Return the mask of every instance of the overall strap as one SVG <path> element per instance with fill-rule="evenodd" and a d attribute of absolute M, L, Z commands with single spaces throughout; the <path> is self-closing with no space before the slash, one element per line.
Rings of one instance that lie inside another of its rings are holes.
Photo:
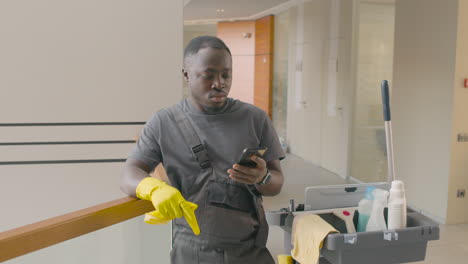
<path fill-rule="evenodd" d="M 187 116 L 182 109 L 180 105 L 176 105 L 175 107 L 170 107 L 169 109 L 175 119 L 176 123 L 180 130 L 185 140 L 186 144 L 188 144 L 193 153 L 194 157 L 197 161 L 202 169 L 206 169 L 211 166 L 209 158 L 206 150 L 200 140 L 195 130 Z"/>
<path fill-rule="evenodd" d="M 197 133 L 187 115 L 182 109 L 181 105 L 177 105 L 168 109 L 172 114 L 184 138 L 185 142 L 190 148 L 194 156 L 202 170 L 210 168 L 211 164 L 206 150 L 200 140 Z M 253 243 L 261 248 L 265 247 L 268 235 L 268 225 L 266 221 L 264 212 L 261 204 L 262 200 L 261 195 L 254 193 L 255 186 L 250 186 L 254 188 L 252 190 L 247 184 L 243 184 L 248 191 L 252 195 L 256 214 L 259 222 L 259 227 Z M 204 206 L 200 205 L 199 210 L 203 209 L 204 214 L 208 211 Z M 217 240 L 218 238 L 214 237 L 210 237 L 207 241 Z M 173 225 L 173 238 L 176 230 Z M 177 226 L 177 221 L 181 221 L 176 218 L 174 222 Z M 208 177 L 199 177 L 199 179 L 208 179 Z M 189 197 L 192 195 L 188 194 L 186 195 Z M 214 175 L 212 172 L 210 175 Z"/>

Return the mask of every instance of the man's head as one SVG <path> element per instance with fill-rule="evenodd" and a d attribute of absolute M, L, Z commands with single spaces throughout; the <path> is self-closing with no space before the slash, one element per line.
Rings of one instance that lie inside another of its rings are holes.
<path fill-rule="evenodd" d="M 184 77 L 187 82 L 191 92 L 190 98 L 192 103 L 198 108 L 203 111 L 215 111 L 221 108 L 226 103 L 226 99 L 230 90 L 232 78 L 232 60 L 230 51 L 223 41 L 218 38 L 210 36 L 201 36 L 191 40 L 185 49 L 184 54 L 184 66 L 183 73 Z"/>

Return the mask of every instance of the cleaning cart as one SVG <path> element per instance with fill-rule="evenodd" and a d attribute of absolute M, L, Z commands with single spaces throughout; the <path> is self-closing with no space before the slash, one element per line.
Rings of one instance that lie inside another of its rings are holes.
<path fill-rule="evenodd" d="M 388 189 L 388 183 L 358 184 L 310 187 L 305 188 L 305 203 L 296 208 L 292 205 L 281 210 L 267 212 L 266 216 L 269 224 L 281 227 L 284 231 L 284 254 L 290 254 L 292 248 L 291 240 L 292 223 L 296 215 L 311 213 L 317 214 L 341 233 L 329 234 L 325 240 L 321 253 L 320 264 L 389 264 L 415 262 L 424 260 L 428 241 L 439 239 L 439 228 L 438 224 L 420 213 L 409 209 L 407 216 L 407 227 L 402 229 L 367 232 L 348 233 L 345 223 L 332 212 L 339 210 L 356 209 L 359 201 L 364 197 L 366 188 L 372 186 L 382 189 Z M 357 210 L 354 216 L 354 224 L 357 225 L 358 213 Z"/>
<path fill-rule="evenodd" d="M 370 186 L 381 189 L 389 190 L 390 184 L 395 178 L 394 173 L 393 150 L 390 115 L 389 94 L 387 81 L 382 81 L 382 95 L 383 101 L 387 148 L 388 170 L 388 182 L 380 183 L 352 184 L 328 186 L 306 187 L 304 203 L 296 207 L 291 199 L 289 206 L 280 210 L 267 212 L 266 217 L 269 224 L 281 227 L 284 231 L 284 254 L 289 255 L 292 249 L 291 240 L 292 224 L 295 216 L 312 213 L 318 215 L 341 233 L 330 233 L 325 239 L 321 252 L 320 264 L 386 264 L 405 263 L 421 261 L 425 259 L 428 241 L 439 240 L 439 227 L 437 223 L 418 212 L 408 208 L 407 215 L 407 224 L 406 228 L 392 230 L 365 232 L 350 232 L 350 221 L 357 227 L 359 215 L 357 208 L 359 201 L 364 198 L 366 190 Z M 340 212 L 355 212 L 348 224 L 336 214 Z M 387 220 L 387 209 L 384 214 Z"/>

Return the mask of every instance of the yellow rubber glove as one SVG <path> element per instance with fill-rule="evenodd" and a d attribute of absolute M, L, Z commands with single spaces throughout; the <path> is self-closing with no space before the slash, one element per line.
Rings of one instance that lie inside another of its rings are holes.
<path fill-rule="evenodd" d="M 136 192 L 137 197 L 144 200 L 148 200 L 152 202 L 156 210 L 146 214 L 144 222 L 151 224 L 164 224 L 173 219 L 184 216 L 187 222 L 192 229 L 195 235 L 199 235 L 200 231 L 194 211 L 195 211 L 199 205 L 186 201 L 178 190 L 162 181 L 152 177 L 147 177 L 140 182 L 137 187 Z"/>

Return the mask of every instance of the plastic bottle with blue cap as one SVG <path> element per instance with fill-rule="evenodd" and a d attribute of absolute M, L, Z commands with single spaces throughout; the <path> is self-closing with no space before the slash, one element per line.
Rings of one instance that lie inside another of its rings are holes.
<path fill-rule="evenodd" d="M 372 209 L 374 198 L 372 192 L 376 188 L 372 186 L 368 186 L 366 190 L 365 198 L 364 198 L 359 202 L 358 206 L 359 218 L 358 216 L 357 232 L 365 232 L 366 228 Z"/>

